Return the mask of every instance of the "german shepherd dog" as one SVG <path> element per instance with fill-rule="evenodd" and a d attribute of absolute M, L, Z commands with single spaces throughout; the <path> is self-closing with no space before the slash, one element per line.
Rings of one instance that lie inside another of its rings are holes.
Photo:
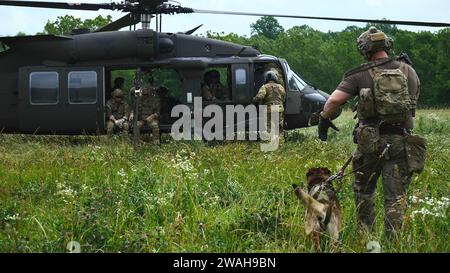
<path fill-rule="evenodd" d="M 327 232 L 333 241 L 333 245 L 337 243 L 339 239 L 339 234 L 342 222 L 340 205 L 332 185 L 328 180 L 332 174 L 328 168 L 311 168 L 306 175 L 308 191 L 307 193 L 298 186 L 294 184 L 295 193 L 297 196 L 307 208 L 305 219 L 305 233 L 312 238 L 316 252 L 320 252 L 320 235 Z"/>

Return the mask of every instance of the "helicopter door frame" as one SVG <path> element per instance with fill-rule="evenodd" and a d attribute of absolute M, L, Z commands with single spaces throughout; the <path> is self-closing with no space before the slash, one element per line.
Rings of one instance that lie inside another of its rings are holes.
<path fill-rule="evenodd" d="M 20 131 L 25 132 L 41 134 L 99 134 L 104 133 L 105 129 L 105 71 L 104 67 L 41 67 L 24 67 L 19 70 L 19 125 Z M 39 85 L 43 88 L 51 88 L 39 93 L 33 90 L 39 90 Z M 48 94 L 52 94 L 48 98 L 44 98 Z M 89 91 L 95 89 L 95 93 Z"/>
<path fill-rule="evenodd" d="M 302 112 L 302 104 L 301 106 L 302 98 L 302 91 L 300 87 L 296 84 L 293 73 L 288 71 L 287 76 L 287 82 L 285 83 L 287 92 L 286 93 L 286 105 L 285 114 L 288 115 L 300 115 Z"/>

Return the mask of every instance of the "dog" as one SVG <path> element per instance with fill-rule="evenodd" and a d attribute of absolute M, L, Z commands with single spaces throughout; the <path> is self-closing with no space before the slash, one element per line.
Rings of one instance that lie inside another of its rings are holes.
<path fill-rule="evenodd" d="M 312 238 L 314 245 L 315 252 L 320 252 L 320 235 L 327 232 L 333 241 L 333 245 L 337 243 L 339 239 L 339 233 L 341 229 L 342 221 L 342 217 L 340 205 L 335 191 L 329 179 L 331 176 L 331 171 L 326 168 L 311 168 L 306 175 L 308 191 L 307 193 L 297 185 L 292 185 L 298 198 L 307 208 L 305 219 L 305 233 Z"/>

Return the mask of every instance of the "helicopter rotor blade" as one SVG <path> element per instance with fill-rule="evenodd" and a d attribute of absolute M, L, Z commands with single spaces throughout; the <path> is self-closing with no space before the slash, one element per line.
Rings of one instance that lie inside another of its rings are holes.
<path fill-rule="evenodd" d="M 113 31 L 120 30 L 120 29 L 128 26 L 137 24 L 141 21 L 139 16 L 136 16 L 130 13 L 113 22 L 94 31 L 96 32 L 100 32 Z"/>
<path fill-rule="evenodd" d="M 450 27 L 450 23 L 432 22 L 405 21 L 393 20 L 387 20 L 365 19 L 346 18 L 326 17 L 303 16 L 291 15 L 271 14 L 255 13 L 243 12 L 221 11 L 194 9 L 194 13 L 205 14 L 235 15 L 246 16 L 259 16 L 257 17 L 270 16 L 284 18 L 306 19 L 317 20 L 345 21 L 350 22 L 376 23 L 383 24 L 407 25 L 414 26 L 441 27 Z"/>
<path fill-rule="evenodd" d="M 54 2 L 32 1 L 18 1 L 2 0 L 0 2 L 0 6 L 10 6 L 29 7 L 40 8 L 63 9 L 82 10 L 93 11 L 97 11 L 101 9 L 105 9 L 114 10 L 117 8 L 116 5 L 108 3 L 99 4 L 83 3 L 72 3 Z"/>

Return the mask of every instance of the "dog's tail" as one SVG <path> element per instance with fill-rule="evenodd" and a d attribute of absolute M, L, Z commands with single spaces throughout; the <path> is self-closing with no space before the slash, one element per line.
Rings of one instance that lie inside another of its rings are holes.
<path fill-rule="evenodd" d="M 295 190 L 295 192 L 299 200 L 301 200 L 304 205 L 315 214 L 319 216 L 319 217 L 323 219 L 326 217 L 326 213 L 328 208 L 328 206 L 319 202 L 307 193 L 301 189 L 301 188 L 294 184 L 293 186 Z"/>

